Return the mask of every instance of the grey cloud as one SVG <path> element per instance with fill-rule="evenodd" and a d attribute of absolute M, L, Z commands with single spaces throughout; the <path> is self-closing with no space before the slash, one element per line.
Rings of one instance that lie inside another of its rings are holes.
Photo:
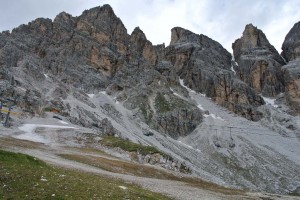
<path fill-rule="evenodd" d="M 234 0 L 165 0 L 96 0 L 0 0 L 0 31 L 16 27 L 23 23 L 27 23 L 39 17 L 53 18 L 62 11 L 66 11 L 74 16 L 80 15 L 86 9 L 105 4 L 110 4 L 113 8 L 116 14 L 121 18 L 129 33 L 137 26 L 140 26 L 150 40 L 155 44 L 164 42 L 167 43 L 170 41 L 170 29 L 175 26 L 181 26 L 190 30 L 196 33 L 202 33 L 221 43 L 226 48 L 231 52 L 231 44 L 236 39 L 240 37 L 246 24 L 251 23 L 264 31 L 272 44 L 279 50 L 285 36 L 294 23 L 300 20 L 300 13 L 297 11 L 300 6 L 300 2 L 296 0 L 254 0 L 250 1 L 246 0 L 242 0 L 238 1 Z"/>

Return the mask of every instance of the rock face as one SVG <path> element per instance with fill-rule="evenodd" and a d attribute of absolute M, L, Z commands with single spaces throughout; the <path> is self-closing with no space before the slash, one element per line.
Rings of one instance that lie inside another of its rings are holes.
<path fill-rule="evenodd" d="M 1 41 L 0 45 L 1 67 L 9 70 L 2 77 L 1 90 L 9 93 L 10 77 L 14 77 L 14 83 L 19 89 L 14 94 L 15 98 L 24 99 L 22 91 L 30 88 L 26 94 L 26 99 L 30 99 L 30 106 L 19 102 L 20 106 L 35 112 L 45 106 L 54 108 L 67 115 L 71 114 L 64 102 L 68 97 L 75 94 L 74 90 L 79 89 L 83 92 L 90 93 L 106 90 L 109 94 L 114 96 L 128 108 L 134 110 L 146 122 L 151 126 L 164 133 L 177 137 L 185 135 L 193 131 L 197 124 L 201 122 L 201 111 L 194 105 L 188 104 L 170 91 L 171 87 L 184 93 L 179 83 L 179 77 L 183 80 L 184 84 L 195 91 L 203 93 L 210 97 L 219 104 L 238 114 L 255 121 L 261 119 L 261 114 L 255 108 L 265 102 L 246 84 L 236 78 L 231 70 L 231 55 L 218 43 L 203 35 L 198 35 L 179 27 L 172 28 L 171 41 L 169 46 L 160 45 L 154 46 L 137 26 L 129 36 L 121 20 L 116 16 L 109 4 L 84 11 L 80 17 L 74 17 L 64 12 L 57 15 L 53 22 L 49 19 L 37 19 L 27 25 L 21 25 L 10 33 L 4 32 L 0 35 Z M 81 110 L 76 114 L 82 118 L 89 118 L 91 122 L 82 119 L 84 126 L 97 123 L 94 117 Z M 53 89 L 46 84 L 53 84 Z M 82 100 L 82 95 L 75 95 Z M 52 102 L 60 102 L 58 106 Z"/>
<path fill-rule="evenodd" d="M 156 63 L 157 57 L 156 52 L 151 42 L 147 40 L 146 36 L 145 35 L 142 30 L 141 31 L 139 27 L 136 27 L 132 33 L 130 39 L 130 50 L 134 52 L 138 52 L 140 57 L 141 56 L 144 57 L 149 63 L 151 65 L 155 65 Z M 128 56 L 130 56 L 129 54 Z"/>
<path fill-rule="evenodd" d="M 294 114 L 300 114 L 300 21 L 293 26 L 293 27 L 288 33 L 282 46 L 282 55 L 288 62 L 288 64 L 283 67 L 284 77 L 286 88 L 286 100 L 291 109 L 290 112 Z"/>
<path fill-rule="evenodd" d="M 259 120 L 262 115 L 254 109 L 255 107 L 263 104 L 264 103 L 261 97 L 256 94 L 249 86 L 236 78 L 231 70 L 231 55 L 220 44 L 204 35 L 198 35 L 179 27 L 177 27 L 172 29 L 171 44 L 165 49 L 165 59 L 169 61 L 174 67 L 176 72 L 183 80 L 185 85 L 196 91 L 204 94 L 213 99 L 214 101 L 230 110 L 251 120 Z"/>
<path fill-rule="evenodd" d="M 276 95 L 284 91 L 284 82 L 281 70 L 281 68 L 285 63 L 275 49 L 269 42 L 263 32 L 255 27 L 251 24 L 246 25 L 246 26 L 242 37 L 234 42 L 232 46 L 235 60 L 239 66 L 234 66 L 235 71 L 237 72 L 237 76 L 251 87 L 257 92 L 262 94 L 262 95 L 271 97 Z"/>
<path fill-rule="evenodd" d="M 271 97 L 286 90 L 286 95 L 281 94 L 281 101 L 284 97 L 294 112 L 299 112 L 300 108 L 298 43 L 285 42 L 283 55 L 290 62 L 286 65 L 262 32 L 252 25 L 247 25 L 242 38 L 233 43 L 235 63 L 231 55 L 219 43 L 204 35 L 199 35 L 180 27 L 176 27 L 171 30 L 171 41 L 169 46 L 152 44 L 138 27 L 130 34 L 108 4 L 85 11 L 81 16 L 74 17 L 64 12 L 60 13 L 53 21 L 49 19 L 37 19 L 26 25 L 22 25 L 10 32 L 0 32 L 0 100 L 10 98 L 16 102 L 15 108 L 22 113 L 22 117 L 43 117 L 46 112 L 54 112 L 65 120 L 83 127 L 98 135 L 116 135 L 133 141 L 155 146 L 179 159 L 188 165 L 182 165 L 172 160 L 165 160 L 165 167 L 180 171 L 181 166 L 214 181 L 251 189 L 285 193 L 299 188 L 297 177 L 299 173 L 298 143 L 289 136 L 298 136 L 300 128 L 299 117 L 293 117 L 269 105 L 264 105 L 264 100 L 258 93 Z M 299 27 L 287 36 L 286 41 L 299 41 Z M 160 155 L 140 157 L 144 162 L 157 163 Z M 239 117 L 227 110 L 244 117 Z"/>
<path fill-rule="evenodd" d="M 288 33 L 287 36 L 286 36 L 282 46 L 282 53 L 281 53 L 284 59 L 288 62 L 296 59 L 300 57 L 300 22 L 297 22 Z"/>

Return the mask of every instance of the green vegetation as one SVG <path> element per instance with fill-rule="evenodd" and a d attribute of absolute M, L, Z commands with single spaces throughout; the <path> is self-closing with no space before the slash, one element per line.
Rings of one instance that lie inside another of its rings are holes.
<path fill-rule="evenodd" d="M 116 159 L 117 158 L 109 159 L 104 157 L 88 155 L 63 154 L 62 153 L 62 157 L 67 159 L 72 160 L 86 164 L 103 169 L 103 170 L 112 172 L 125 174 L 138 176 L 141 177 L 145 177 L 161 179 L 178 180 L 179 180 L 176 176 L 171 173 L 155 168 L 145 165 L 137 164 L 133 162 L 129 162 Z"/>
<path fill-rule="evenodd" d="M 124 150 L 124 151 L 133 152 L 138 152 L 143 155 L 150 154 L 159 153 L 162 155 L 164 154 L 158 150 L 154 147 L 150 146 L 146 146 L 131 142 L 131 141 L 116 137 L 110 136 L 105 136 L 100 142 L 102 145 L 113 148 L 118 147 Z"/>
<path fill-rule="evenodd" d="M 244 195 L 245 191 L 234 189 L 226 188 L 210 182 L 202 180 L 198 178 L 186 177 L 180 177 L 166 171 L 157 169 L 152 167 L 131 162 L 128 162 L 116 159 L 110 159 L 102 157 L 89 155 L 79 155 L 63 154 L 62 157 L 89 165 L 108 171 L 118 173 L 133 175 L 141 177 L 147 177 L 168 180 L 181 181 L 191 186 L 208 190 L 215 192 L 221 193 L 227 195 Z"/>
<path fill-rule="evenodd" d="M 43 162 L 33 157 L 27 155 L 12 153 L 0 150 L 0 199 L 71 199 L 146 199 L 150 200 L 159 199 L 170 199 L 165 196 L 148 191 L 134 185 L 125 183 L 119 180 L 100 176 L 93 174 L 70 170 L 63 169 L 50 166 Z M 120 186 L 127 187 L 124 189 L 120 188 Z"/>
<path fill-rule="evenodd" d="M 166 112 L 171 111 L 171 110 L 170 106 L 168 102 L 163 95 L 164 94 L 158 93 L 157 94 L 157 95 L 155 99 L 155 107 L 157 108 L 158 112 L 162 113 Z"/>
<path fill-rule="evenodd" d="M 58 113 L 61 112 L 57 109 L 53 107 L 45 107 L 44 110 L 46 112 L 51 112 Z"/>
<path fill-rule="evenodd" d="M 152 120 L 153 116 L 153 112 L 150 107 L 148 103 L 144 103 L 146 104 L 142 104 L 140 107 L 140 111 L 141 110 L 143 115 L 146 122 L 146 123 L 150 123 Z"/>

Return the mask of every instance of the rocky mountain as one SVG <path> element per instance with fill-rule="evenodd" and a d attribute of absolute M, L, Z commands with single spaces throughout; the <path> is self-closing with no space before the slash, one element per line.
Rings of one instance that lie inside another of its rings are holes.
<path fill-rule="evenodd" d="M 62 12 L 53 20 L 40 18 L 12 30 L 0 33 L 0 95 L 3 102 L 10 98 L 15 105 L 14 110 L 23 114 L 11 119 L 11 126 L 15 127 L 32 117 L 41 118 L 52 112 L 70 123 L 87 128 L 97 136 L 105 134 L 119 136 L 142 144 L 155 146 L 162 151 L 188 166 L 194 174 L 211 181 L 228 186 L 277 193 L 299 193 L 300 183 L 299 137 L 300 127 L 299 112 L 299 94 L 298 57 L 299 23 L 290 31 L 283 45 L 283 59 L 269 42 L 263 32 L 250 24 L 246 26 L 242 37 L 233 43 L 234 60 L 230 53 L 217 42 L 204 35 L 194 33 L 178 26 L 171 30 L 171 41 L 169 45 L 153 45 L 138 26 L 130 35 L 109 4 L 84 11 L 78 18 Z"/>
<path fill-rule="evenodd" d="M 260 93 L 265 96 L 271 97 L 275 96 L 284 91 L 284 80 L 282 75 L 281 68 L 285 63 L 276 50 L 269 42 L 263 32 L 255 27 L 251 24 L 248 24 L 245 29 L 241 38 L 236 40 L 232 45 L 233 49 L 234 58 L 238 65 L 234 67 L 236 71 L 239 78 L 250 86 L 255 89 L 256 92 Z"/>
<path fill-rule="evenodd" d="M 299 114 L 300 112 L 300 59 L 299 61 L 300 56 L 299 51 L 300 53 L 300 24 L 298 21 L 292 28 L 287 35 L 282 46 L 282 50 L 283 50 L 281 54 L 285 60 L 289 63 L 282 68 L 285 79 L 285 83 L 286 87 L 285 89 L 286 93 L 286 99 L 285 99 L 287 103 L 291 108 L 290 112 L 293 114 Z"/>

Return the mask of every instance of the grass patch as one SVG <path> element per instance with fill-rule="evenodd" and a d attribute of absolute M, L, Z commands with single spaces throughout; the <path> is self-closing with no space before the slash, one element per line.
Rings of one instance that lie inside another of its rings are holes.
<path fill-rule="evenodd" d="M 183 182 L 191 186 L 216 192 L 221 193 L 227 195 L 241 195 L 245 194 L 245 191 L 234 189 L 227 188 L 207 181 L 202 180 L 198 178 L 186 177 L 179 177 L 171 173 L 151 167 L 140 164 L 133 163 L 117 160 L 113 160 L 105 158 L 97 157 L 93 156 L 77 155 L 59 155 L 67 159 L 73 160 L 79 162 L 99 168 L 108 171 L 118 173 L 133 175 L 143 177 L 155 178 L 159 179 L 179 181 Z"/>
<path fill-rule="evenodd" d="M 124 139 L 112 136 L 105 136 L 100 142 L 102 145 L 113 148 L 119 147 L 125 151 L 132 152 L 138 152 L 143 155 L 159 153 L 162 155 L 164 155 L 164 154 L 154 147 L 150 146 L 145 146 L 140 144 L 134 143 L 128 140 L 124 140 Z"/>
<path fill-rule="evenodd" d="M 93 174 L 70 170 L 63 169 L 50 166 L 43 162 L 33 157 L 18 153 L 13 153 L 0 150 L 0 199 L 71 199 L 146 199 L 150 200 L 161 199 L 170 199 L 162 195 L 145 190 L 137 186 L 131 184 L 127 184 L 122 181 Z M 123 189 L 118 186 L 124 186 L 128 189 Z"/>
<path fill-rule="evenodd" d="M 155 106 L 157 109 L 159 113 L 163 113 L 166 112 L 171 111 L 171 110 L 170 106 L 168 102 L 163 95 L 164 94 L 158 93 L 157 92 L 157 96 L 155 98 Z"/>
<path fill-rule="evenodd" d="M 124 174 L 133 175 L 141 177 L 145 177 L 163 179 L 164 179 L 174 180 L 178 178 L 174 175 L 163 170 L 160 170 L 153 167 L 150 167 L 146 165 L 138 164 L 132 162 L 120 161 L 122 160 L 103 158 L 105 157 L 92 156 L 68 154 L 61 154 L 62 157 L 67 159 L 72 160 L 93 166 L 108 171 L 116 173 L 120 173 Z"/>

